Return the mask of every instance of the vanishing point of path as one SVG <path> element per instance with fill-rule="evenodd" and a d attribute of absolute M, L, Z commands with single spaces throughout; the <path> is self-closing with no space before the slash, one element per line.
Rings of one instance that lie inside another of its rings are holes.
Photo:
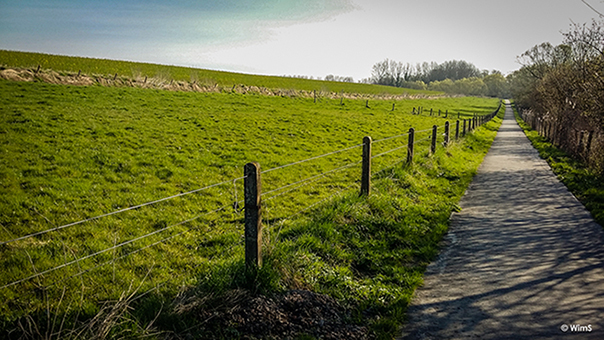
<path fill-rule="evenodd" d="M 453 215 L 450 228 L 440 255 L 428 268 L 424 278 L 424 286 L 419 288 L 408 310 L 409 322 L 403 326 L 403 339 L 604 339 L 604 232 L 585 209 L 556 177 L 548 165 L 538 154 L 515 121 L 510 105 L 506 105 L 505 119 L 494 142 L 460 204 L 463 210 Z"/>

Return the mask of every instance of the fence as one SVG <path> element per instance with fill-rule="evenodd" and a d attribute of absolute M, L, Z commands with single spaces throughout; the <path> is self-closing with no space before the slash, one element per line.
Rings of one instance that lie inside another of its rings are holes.
<path fill-rule="evenodd" d="M 540 116 L 534 111 L 517 108 L 522 119 L 534 130 L 546 138 L 555 146 L 562 149 L 576 159 L 583 161 L 592 168 L 600 172 L 604 171 L 604 131 L 601 124 L 592 122 L 586 117 L 576 112 L 571 115 L 564 116 L 557 119 L 549 115 L 544 115 Z"/>
<path fill-rule="evenodd" d="M 179 222 L 163 226 L 154 231 L 90 253 L 54 267 L 39 271 L 34 269 L 33 274 L 2 284 L 0 291 L 44 276 L 70 266 L 79 266 L 84 260 L 96 258 L 120 248 L 124 248 L 137 242 L 187 224 L 214 214 L 233 208 L 237 211 L 242 203 L 244 204 L 244 223 L 245 227 L 243 244 L 235 243 L 228 250 L 240 245 L 244 246 L 246 267 L 257 268 L 262 265 L 263 209 L 264 202 L 284 195 L 327 176 L 361 165 L 360 188 L 360 195 L 367 196 L 371 194 L 371 179 L 377 173 L 372 173 L 372 162 L 376 159 L 406 148 L 406 157 L 401 158 L 393 166 L 401 162 L 412 163 L 419 144 L 429 142 L 429 153 L 435 154 L 439 139 L 439 131 L 442 131 L 442 146 L 446 148 L 452 140 L 457 140 L 492 119 L 500 111 L 501 103 L 498 108 L 490 114 L 456 121 L 453 130 L 448 120 L 443 126 L 434 125 L 431 129 L 416 131 L 412 128 L 406 133 L 373 141 L 370 136 L 364 137 L 362 143 L 263 171 L 258 163 L 245 164 L 243 176 L 175 195 L 59 226 L 0 242 L 1 250 L 12 244 L 111 216 L 146 207 L 177 198 L 207 191 L 213 188 L 232 185 L 243 179 L 244 199 L 239 201 L 235 193 L 234 203 L 224 205 Z M 362 158 L 351 163 L 296 181 L 262 193 L 261 176 L 266 174 L 311 161 L 358 149 L 362 147 Z M 65 281 L 85 274 L 125 258 L 183 235 L 192 229 L 188 228 L 181 231 L 130 251 L 125 252 L 118 257 L 104 261 L 99 261 L 89 268 L 83 269 L 72 275 L 64 275 L 43 289 L 58 285 Z M 407 143 L 374 155 L 372 149 L 374 144 L 399 139 L 407 136 Z M 310 209 L 357 185 L 353 183 L 331 195 L 283 219 L 283 221 Z M 167 281 L 147 291 L 142 296 L 162 286 Z M 425 138 L 416 138 L 421 133 L 429 133 Z"/>
<path fill-rule="evenodd" d="M 256 268 L 262 265 L 262 235 L 261 172 L 260 164 L 253 162 L 246 164 L 244 172 L 245 184 L 245 251 L 246 267 L 251 268 Z M 372 174 L 371 170 L 372 159 L 405 148 L 407 149 L 407 155 L 405 159 L 406 163 L 412 163 L 414 155 L 414 145 L 423 140 L 415 141 L 415 128 L 410 128 L 408 133 L 383 139 L 378 141 L 408 136 L 408 144 L 372 156 L 372 139 L 369 135 L 363 138 L 362 149 L 362 167 L 360 191 L 360 195 L 365 196 L 370 195 Z M 459 138 L 460 134 L 464 136 L 471 131 L 491 120 L 499 111 L 502 103 L 493 113 L 483 116 L 475 116 L 471 119 L 463 120 L 463 126 L 458 119 L 455 124 L 455 140 Z M 430 153 L 434 154 L 436 150 L 438 131 L 438 126 L 434 125 L 431 129 L 418 132 L 431 131 L 430 142 Z M 442 145 L 446 148 L 450 142 L 450 124 L 448 120 L 444 126 L 443 141 Z"/>

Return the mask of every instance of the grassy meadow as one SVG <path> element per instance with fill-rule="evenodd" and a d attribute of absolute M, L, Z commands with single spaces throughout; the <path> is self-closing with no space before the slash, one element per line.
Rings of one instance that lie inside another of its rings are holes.
<path fill-rule="evenodd" d="M 203 328 L 191 312 L 175 323 L 170 303 L 178 295 L 216 296 L 243 287 L 256 293 L 269 294 L 293 288 L 304 288 L 330 295 L 361 310 L 371 308 L 377 312 L 367 321 L 357 314 L 355 323 L 369 322 L 375 334 L 392 334 L 394 325 L 401 322 L 405 306 L 446 227 L 449 216 L 484 156 L 496 131 L 498 119 L 433 157 L 427 154 L 429 129 L 437 124 L 442 134 L 445 117 L 410 114 L 415 106 L 467 115 L 488 114 L 497 108 L 498 100 L 470 97 L 402 100 L 396 101 L 372 101 L 369 109 L 362 100 L 319 99 L 228 93 L 201 93 L 93 86 L 72 86 L 0 80 L 0 267 L 3 273 L 0 279 L 0 334 L 13 336 L 78 337 L 66 330 L 87 330 L 80 323 L 106 312 L 104 302 L 136 297 L 135 309 L 109 329 L 106 337 L 149 335 L 143 325 L 157 319 L 152 330 L 185 335 L 191 325 Z M 266 251 L 262 277 L 251 282 L 241 279 L 243 255 L 243 166 L 252 160 L 261 163 Z M 5 51 L 2 64 L 27 67 L 37 64 L 62 70 L 90 72 L 155 72 L 149 65 L 75 58 L 42 62 L 25 59 L 8 63 Z M 362 137 L 373 137 L 375 192 L 368 200 L 358 198 Z M 416 130 L 417 165 L 404 166 L 407 137 L 388 138 L 406 133 L 411 126 Z M 61 226 L 172 196 L 179 197 L 66 227 Z M 216 73 L 211 76 L 215 82 L 244 83 L 244 75 Z M 171 77 L 191 77 L 191 69 L 171 68 Z M 348 150 L 282 168 L 291 163 L 343 149 Z M 4 242 L 52 228 L 61 229 L 12 242 Z M 278 87 L 287 87 L 285 78 L 274 77 Z M 359 92 L 369 85 L 353 84 Z M 177 196 L 216 184 L 212 188 Z M 98 68 L 85 70 L 86 62 Z M 309 90 L 317 85 L 307 80 Z M 268 77 L 263 86 L 272 86 Z"/>

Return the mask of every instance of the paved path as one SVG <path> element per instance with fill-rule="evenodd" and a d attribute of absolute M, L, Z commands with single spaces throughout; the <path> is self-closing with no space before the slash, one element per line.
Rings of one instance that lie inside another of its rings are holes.
<path fill-rule="evenodd" d="M 604 339 L 604 232 L 584 208 L 557 179 L 545 161 L 541 159 L 515 121 L 511 109 L 507 106 L 504 121 L 493 144 L 461 202 L 462 212 L 453 215 L 450 229 L 438 259 L 428 267 L 424 280 L 424 286 L 418 289 L 408 312 L 410 320 L 403 328 L 403 339 L 523 339 Z M 580 333 L 560 330 L 563 324 L 570 326 L 580 325 L 593 331 Z"/>

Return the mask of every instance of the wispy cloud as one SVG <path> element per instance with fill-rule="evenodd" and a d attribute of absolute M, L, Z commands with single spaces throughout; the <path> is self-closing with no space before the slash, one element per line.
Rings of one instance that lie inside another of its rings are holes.
<path fill-rule="evenodd" d="M 247 42 L 264 38 L 268 28 L 294 24 L 302 22 L 319 21 L 349 10 L 353 7 L 348 0 L 307 0 L 303 2 L 288 0 L 214 0 L 196 1 L 188 0 L 172 1 L 168 4 L 163 1 L 122 0 L 98 1 L 83 0 L 73 1 L 58 0 L 52 1 L 9 1 L 0 2 L 0 33 L 7 39 L 20 39 L 47 44 L 68 40 L 86 45 L 95 42 L 101 43 L 111 40 L 114 44 L 127 43 L 136 45 L 141 43 L 170 44 L 195 43 L 210 46 Z"/>

